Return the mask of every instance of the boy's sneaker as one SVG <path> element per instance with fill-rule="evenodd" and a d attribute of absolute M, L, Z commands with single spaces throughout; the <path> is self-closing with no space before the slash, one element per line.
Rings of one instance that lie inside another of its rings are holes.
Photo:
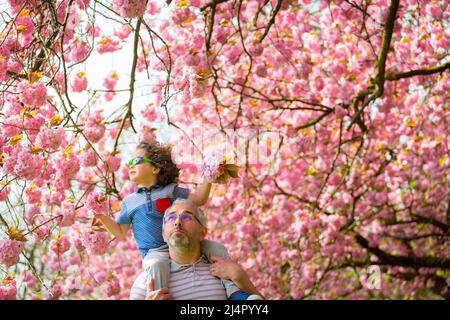
<path fill-rule="evenodd" d="M 264 300 L 262 296 L 255 294 L 250 295 L 247 299 L 248 300 Z"/>
<path fill-rule="evenodd" d="M 246 292 L 240 290 L 233 293 L 229 298 L 229 300 L 247 300 L 250 295 Z"/>

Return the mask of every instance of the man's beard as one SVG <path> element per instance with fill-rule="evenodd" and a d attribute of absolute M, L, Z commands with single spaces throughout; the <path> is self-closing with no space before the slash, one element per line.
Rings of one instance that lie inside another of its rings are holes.
<path fill-rule="evenodd" d="M 168 240 L 168 243 L 170 247 L 179 247 L 186 248 L 190 247 L 191 242 L 189 237 L 187 235 L 183 234 L 184 235 L 171 235 Z"/>

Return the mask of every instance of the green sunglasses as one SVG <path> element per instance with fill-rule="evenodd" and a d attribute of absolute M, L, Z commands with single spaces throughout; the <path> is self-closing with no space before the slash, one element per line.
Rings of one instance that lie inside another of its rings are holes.
<path fill-rule="evenodd" d="M 150 163 L 154 165 L 157 165 L 157 163 L 149 158 L 148 157 L 144 157 L 138 156 L 140 157 L 136 157 L 128 161 L 127 166 L 130 167 L 138 165 L 144 163 Z"/>

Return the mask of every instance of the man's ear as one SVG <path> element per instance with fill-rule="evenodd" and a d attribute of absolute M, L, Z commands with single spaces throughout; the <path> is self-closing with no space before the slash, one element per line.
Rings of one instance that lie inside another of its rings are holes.
<path fill-rule="evenodd" d="M 205 239 L 207 232 L 207 228 L 205 227 L 203 227 L 200 234 L 199 240 L 202 241 L 204 239 Z"/>

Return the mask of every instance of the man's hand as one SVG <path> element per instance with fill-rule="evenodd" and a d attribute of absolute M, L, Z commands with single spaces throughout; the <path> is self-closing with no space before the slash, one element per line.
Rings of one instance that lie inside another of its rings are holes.
<path fill-rule="evenodd" d="M 172 295 L 169 292 L 168 288 L 163 288 L 156 290 L 154 290 L 154 281 L 151 277 L 149 282 L 148 282 L 146 295 L 145 300 L 172 300 L 174 299 Z"/>

